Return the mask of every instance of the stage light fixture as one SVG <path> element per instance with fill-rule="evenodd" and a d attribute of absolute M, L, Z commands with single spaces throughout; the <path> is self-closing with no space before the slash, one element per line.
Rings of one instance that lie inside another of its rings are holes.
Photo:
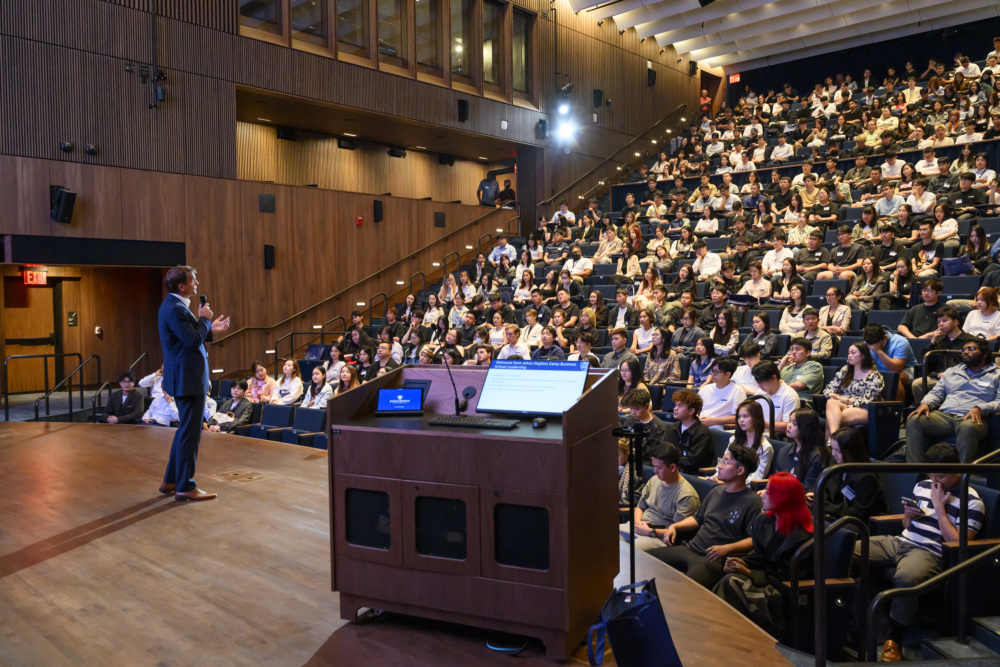
<path fill-rule="evenodd" d="M 565 102 L 561 102 L 558 107 L 558 111 L 560 115 L 567 115 L 569 112 L 569 104 Z"/>
<path fill-rule="evenodd" d="M 572 140 L 577 130 L 577 124 L 571 120 L 563 120 L 558 123 L 556 130 L 556 135 L 557 139 L 564 142 Z"/>

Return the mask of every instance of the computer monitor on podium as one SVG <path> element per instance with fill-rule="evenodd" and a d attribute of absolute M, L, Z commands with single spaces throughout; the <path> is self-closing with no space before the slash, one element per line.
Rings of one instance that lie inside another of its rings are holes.
<path fill-rule="evenodd" d="M 547 415 L 560 416 L 582 396 L 589 368 L 589 361 L 541 361 L 519 360 L 496 360 L 491 363 L 483 384 L 476 412 L 522 415 Z"/>

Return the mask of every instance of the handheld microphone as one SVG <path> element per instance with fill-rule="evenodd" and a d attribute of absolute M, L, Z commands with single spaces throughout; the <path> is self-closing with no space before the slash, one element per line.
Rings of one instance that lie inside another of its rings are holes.
<path fill-rule="evenodd" d="M 201 307 L 206 305 L 208 300 L 206 295 L 200 295 L 199 298 L 200 303 Z"/>
<path fill-rule="evenodd" d="M 455 415 L 458 416 L 467 408 L 468 401 L 465 399 L 460 400 L 454 380 L 450 370 L 450 363 L 446 361 L 442 358 L 443 365 L 445 366 L 452 386 L 455 399 Z"/>

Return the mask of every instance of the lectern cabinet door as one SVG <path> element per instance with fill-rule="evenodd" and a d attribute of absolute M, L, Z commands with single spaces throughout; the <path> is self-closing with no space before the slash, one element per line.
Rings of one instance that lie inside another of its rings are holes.
<path fill-rule="evenodd" d="M 480 508 L 478 487 L 403 480 L 401 484 L 403 521 L 403 562 L 406 569 L 474 576 L 480 576 Z"/>
<path fill-rule="evenodd" d="M 483 515 L 482 528 L 482 575 L 487 578 L 551 587 L 565 586 L 568 557 L 567 536 L 568 532 L 565 496 L 503 489 L 481 488 L 481 503 Z"/>
<path fill-rule="evenodd" d="M 336 556 L 349 558 L 396 567 L 402 567 L 403 539 L 403 521 L 400 481 L 395 479 L 336 474 L 334 478 L 334 496 L 332 504 L 336 527 Z"/>

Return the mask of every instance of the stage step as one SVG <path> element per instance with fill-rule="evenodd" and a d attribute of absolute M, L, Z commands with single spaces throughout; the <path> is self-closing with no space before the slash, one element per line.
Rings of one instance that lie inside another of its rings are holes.
<path fill-rule="evenodd" d="M 973 633 L 974 637 L 995 652 L 1000 655 L 1000 617 L 995 616 L 993 617 L 982 617 L 973 619 Z"/>
<path fill-rule="evenodd" d="M 954 660 L 959 661 L 969 659 L 987 659 L 996 664 L 1000 659 L 1000 655 L 982 642 L 975 638 L 970 638 L 967 644 L 961 644 L 954 638 L 940 638 L 936 639 L 927 639 L 922 642 L 922 652 L 924 660 Z"/>

